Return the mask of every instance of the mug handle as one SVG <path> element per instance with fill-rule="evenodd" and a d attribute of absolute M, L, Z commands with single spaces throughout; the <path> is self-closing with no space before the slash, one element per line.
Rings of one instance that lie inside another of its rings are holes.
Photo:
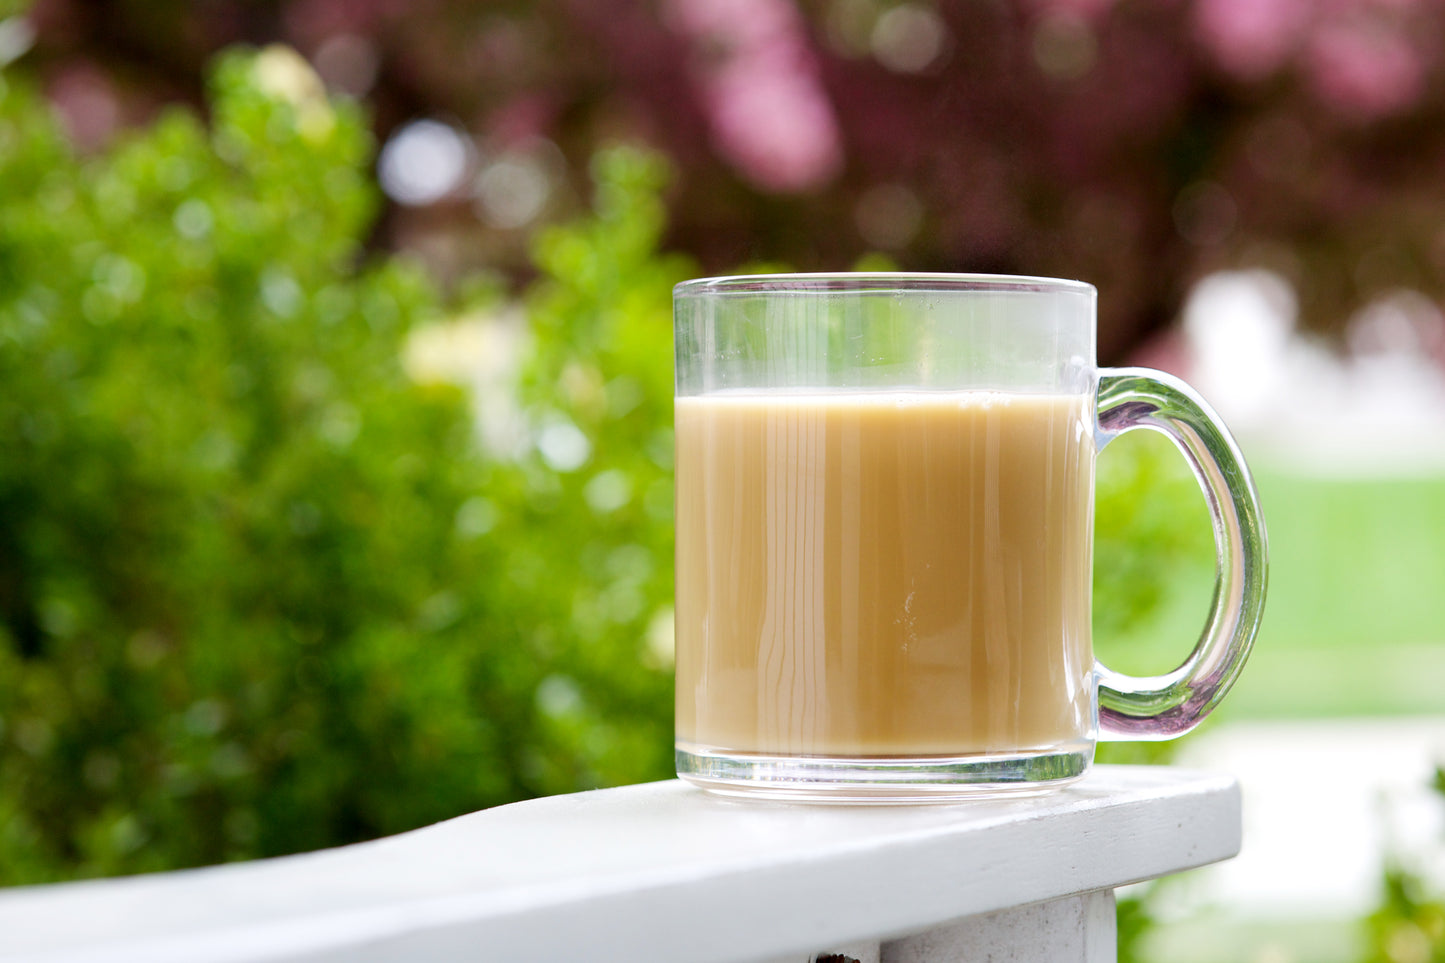
<path fill-rule="evenodd" d="M 1123 676 L 1097 662 L 1100 738 L 1119 740 L 1163 740 L 1183 735 L 1200 723 L 1234 683 L 1252 647 L 1261 619 L 1267 576 L 1267 541 L 1257 491 L 1233 438 L 1207 403 L 1182 381 L 1163 372 L 1142 368 L 1113 368 L 1099 370 L 1096 441 L 1099 449 L 1123 432 L 1139 428 L 1158 431 L 1169 438 L 1186 458 L 1204 493 L 1212 519 L 1216 551 L 1216 579 L 1208 621 L 1191 654 L 1179 668 L 1165 675 L 1146 677 Z"/>

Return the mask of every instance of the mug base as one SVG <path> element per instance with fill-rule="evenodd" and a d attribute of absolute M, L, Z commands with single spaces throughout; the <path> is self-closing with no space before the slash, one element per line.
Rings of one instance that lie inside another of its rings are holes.
<path fill-rule="evenodd" d="M 1093 758 L 1093 743 L 1083 742 L 1036 751 L 970 754 L 955 756 L 890 756 L 864 757 L 786 756 L 732 752 L 683 743 L 676 745 L 676 766 L 678 777 L 714 794 L 785 801 L 860 804 L 899 804 L 944 803 L 991 797 L 1039 794 L 1066 786 L 1083 777 Z"/>

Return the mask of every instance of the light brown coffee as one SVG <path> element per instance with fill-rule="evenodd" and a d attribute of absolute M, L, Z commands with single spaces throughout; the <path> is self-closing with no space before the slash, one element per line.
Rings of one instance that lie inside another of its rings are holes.
<path fill-rule="evenodd" d="M 1093 438 L 1086 398 L 971 391 L 792 395 L 720 394 L 680 398 L 676 402 L 677 561 L 676 612 L 677 729 L 680 743 L 726 752 L 864 756 L 958 755 L 1043 749 L 1076 743 L 1092 724 L 1090 616 Z"/>

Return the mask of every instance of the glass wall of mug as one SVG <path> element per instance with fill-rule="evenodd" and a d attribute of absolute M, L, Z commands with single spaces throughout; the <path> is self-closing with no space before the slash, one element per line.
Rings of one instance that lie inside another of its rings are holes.
<path fill-rule="evenodd" d="M 1095 366 L 1095 290 L 1085 283 L 1035 278 L 920 275 L 802 275 L 712 279 L 685 283 L 676 290 L 676 747 L 679 774 L 714 791 L 860 801 L 931 799 L 1060 786 L 1086 772 L 1098 733 L 1100 685 L 1090 639 L 1094 462 L 1100 439 L 1097 402 L 1102 375 Z M 1116 678 L 1131 720 L 1160 716 L 1157 691 L 1142 706 L 1132 680 Z M 1247 653 L 1250 632 L 1217 641 L 1216 651 L 1233 650 L 1219 696 Z"/>

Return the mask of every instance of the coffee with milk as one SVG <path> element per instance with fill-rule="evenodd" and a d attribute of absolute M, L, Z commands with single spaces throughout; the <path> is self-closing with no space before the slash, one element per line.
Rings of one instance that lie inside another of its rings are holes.
<path fill-rule="evenodd" d="M 679 743 L 744 754 L 897 758 L 1045 750 L 1089 739 L 1092 725 L 1091 541 L 1095 444 L 1090 397 L 973 390 L 851 392 L 847 393 L 718 393 L 676 398 L 676 706 Z"/>

